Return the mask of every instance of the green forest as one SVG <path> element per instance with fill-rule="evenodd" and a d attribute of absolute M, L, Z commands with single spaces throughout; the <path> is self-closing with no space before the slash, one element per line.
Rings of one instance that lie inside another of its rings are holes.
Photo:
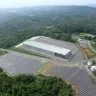
<path fill-rule="evenodd" d="M 96 35 L 96 8 L 84 6 L 48 6 L 44 7 L 45 6 L 41 7 L 31 7 L 12 9 L 4 9 L 0 10 L 0 47 L 3 48 L 8 48 L 13 46 L 21 42 L 34 36 L 36 36 L 41 35 L 50 37 L 54 38 L 71 42 L 75 42 L 72 38 L 72 34 L 87 33 L 93 34 Z"/>
<path fill-rule="evenodd" d="M 11 77 L 9 76 L 5 73 L 4 73 L 2 69 L 0 67 L 0 96 L 75 96 L 73 91 L 71 85 L 66 83 L 66 82 L 59 78 L 54 77 L 50 77 L 49 75 L 49 77 L 42 75 L 32 76 L 34 75 L 20 75 Z"/>

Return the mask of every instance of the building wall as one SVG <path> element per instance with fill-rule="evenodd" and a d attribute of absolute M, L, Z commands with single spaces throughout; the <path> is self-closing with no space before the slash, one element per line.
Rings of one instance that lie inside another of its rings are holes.
<path fill-rule="evenodd" d="M 68 56 L 72 56 L 72 52 L 71 51 L 67 54 L 65 55 L 52 52 L 42 49 L 32 46 L 25 44 L 23 44 L 24 47 L 29 49 L 32 50 L 32 49 L 37 51 L 51 55 L 55 56 L 60 58 L 67 59 L 70 57 Z"/>
<path fill-rule="evenodd" d="M 72 52 L 70 51 L 69 53 L 65 55 L 61 54 L 55 53 L 55 56 L 65 59 L 69 59 L 70 56 L 72 56 Z"/>
<path fill-rule="evenodd" d="M 71 51 L 66 55 L 66 57 L 67 59 L 73 55 Z"/>
<path fill-rule="evenodd" d="M 45 53 L 49 54 L 50 55 L 54 55 L 54 52 L 52 52 L 45 50 L 35 47 L 29 45 L 23 44 L 23 46 L 29 48 L 31 51 L 31 49 Z"/>

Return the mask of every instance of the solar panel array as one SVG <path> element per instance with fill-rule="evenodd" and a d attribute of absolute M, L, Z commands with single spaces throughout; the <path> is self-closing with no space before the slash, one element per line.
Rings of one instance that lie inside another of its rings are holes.
<path fill-rule="evenodd" d="M 55 76 L 60 77 L 66 80 L 77 87 L 79 91 L 78 94 L 78 96 L 96 96 L 96 85 L 95 81 L 92 80 L 88 74 L 88 73 L 84 68 L 76 67 L 66 67 L 68 66 L 64 67 L 59 67 L 55 66 L 51 68 L 46 74 Z"/>
<path fill-rule="evenodd" d="M 61 77 L 67 80 L 73 73 L 74 75 L 74 71 L 75 73 L 79 68 L 78 67 L 74 67 L 72 68 L 67 66 L 65 67 L 59 67 L 55 66 L 53 67 L 49 70 L 47 74 L 54 75 L 58 76 L 56 77 Z"/>
<path fill-rule="evenodd" d="M 4 70 L 10 74 L 13 74 L 11 75 L 16 74 L 32 74 L 36 72 L 36 70 L 42 66 L 44 65 L 42 64 L 41 63 L 41 62 L 37 60 L 30 58 L 25 57 L 19 54 L 18 54 L 9 53 L 5 55 L 0 58 L 0 65 Z"/>

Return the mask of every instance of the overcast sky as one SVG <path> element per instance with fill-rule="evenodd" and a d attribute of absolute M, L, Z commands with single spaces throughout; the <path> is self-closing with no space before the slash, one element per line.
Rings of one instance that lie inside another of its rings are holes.
<path fill-rule="evenodd" d="M 0 0 L 0 8 L 8 8 L 12 7 L 10 8 L 15 7 L 23 7 L 32 6 L 45 5 L 83 5 L 96 4 L 96 0 Z"/>

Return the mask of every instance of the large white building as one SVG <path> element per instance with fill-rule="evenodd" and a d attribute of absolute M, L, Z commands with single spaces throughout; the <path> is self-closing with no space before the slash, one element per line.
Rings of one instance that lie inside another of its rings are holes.
<path fill-rule="evenodd" d="M 33 38 L 29 39 L 21 44 L 20 44 L 20 47 L 22 44 L 23 48 L 26 48 L 30 50 L 35 50 L 35 51 L 42 52 L 42 53 L 45 53 L 50 55 L 56 56 L 61 58 L 68 59 L 72 54 L 71 50 L 67 49 L 63 47 L 57 46 L 53 44 L 49 44 L 45 42 L 41 42 L 41 41 L 36 41 L 39 38 L 39 36 L 36 37 L 33 37 Z M 44 38 L 42 40 L 44 39 Z M 41 37 L 41 36 L 40 36 Z M 42 37 L 43 37 L 43 36 Z M 47 37 L 46 37 L 47 38 Z M 19 46 L 18 47 L 19 47 Z"/>

